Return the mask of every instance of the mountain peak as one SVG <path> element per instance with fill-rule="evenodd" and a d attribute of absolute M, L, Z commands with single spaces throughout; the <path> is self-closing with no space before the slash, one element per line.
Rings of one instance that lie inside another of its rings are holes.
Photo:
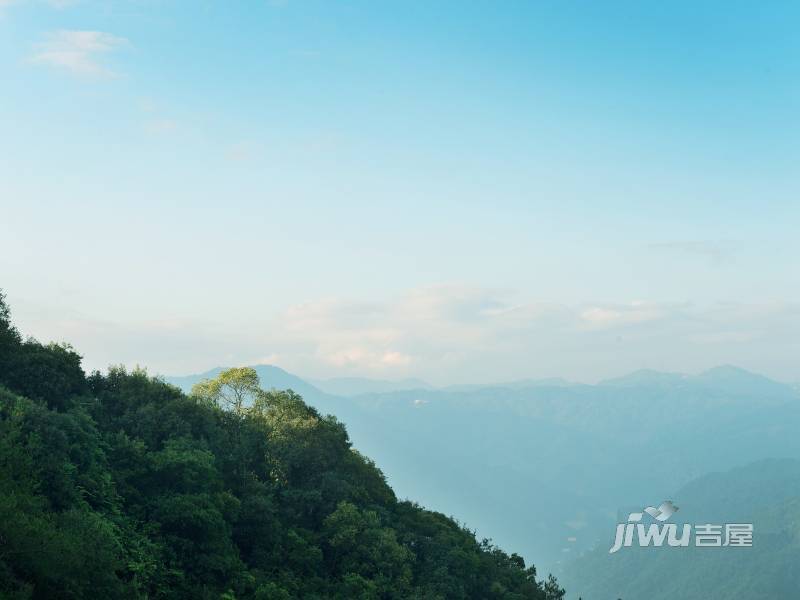
<path fill-rule="evenodd" d="M 712 368 L 692 378 L 694 382 L 712 388 L 735 394 L 779 396 L 794 395 L 794 391 L 791 386 L 775 381 L 767 377 L 730 364 L 726 364 Z"/>
<path fill-rule="evenodd" d="M 279 367 L 266 364 L 251 365 L 258 375 L 261 387 L 265 389 L 275 388 L 280 389 L 291 389 L 304 396 L 315 397 L 321 394 L 320 390 L 311 384 Z M 203 380 L 217 377 L 226 368 L 218 367 L 202 373 L 178 377 L 165 377 L 165 381 L 182 389 L 185 393 L 189 393 L 193 385 Z"/>
<path fill-rule="evenodd" d="M 768 378 L 762 375 L 757 374 L 737 366 L 730 364 L 724 364 L 709 369 L 701 373 L 698 377 L 722 377 L 726 378 L 737 377 L 756 378 L 762 380 L 768 380 Z"/>

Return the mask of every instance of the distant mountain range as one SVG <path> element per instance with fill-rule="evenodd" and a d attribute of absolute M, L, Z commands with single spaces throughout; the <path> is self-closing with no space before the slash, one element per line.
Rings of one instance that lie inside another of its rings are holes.
<path fill-rule="evenodd" d="M 779 397 L 795 394 L 797 390 L 796 386 L 780 383 L 758 374 L 730 365 L 726 365 L 713 368 L 698 375 L 687 375 L 679 373 L 669 373 L 643 369 L 622 377 L 603 381 L 599 385 L 622 387 L 633 387 L 644 386 L 651 387 L 660 386 L 678 389 L 685 388 L 706 388 L 717 392 L 721 391 L 735 395 L 764 394 L 774 397 Z"/>
<path fill-rule="evenodd" d="M 323 379 L 302 378 L 276 366 L 260 364 L 252 366 L 258 373 L 265 388 L 290 389 L 302 394 L 300 390 L 347 397 L 368 394 L 383 394 L 396 392 L 422 390 L 439 390 L 449 392 L 472 391 L 482 389 L 519 389 L 550 387 L 594 387 L 586 384 L 576 383 L 560 378 L 525 379 L 498 383 L 470 384 L 455 384 L 442 387 L 436 387 L 420 379 L 410 378 L 395 380 L 385 380 L 360 377 L 343 377 Z M 722 365 L 694 375 L 645 369 L 641 369 L 624 376 L 600 381 L 596 386 L 627 387 L 667 387 L 678 388 L 699 387 L 745 395 L 753 392 L 774 395 L 797 394 L 800 390 L 800 384 L 785 384 L 732 365 Z M 188 392 L 195 383 L 215 377 L 227 367 L 217 367 L 201 373 L 182 376 L 166 376 L 165 380 Z"/>
<path fill-rule="evenodd" d="M 342 377 L 320 380 L 310 380 L 313 384 L 326 393 L 343 396 L 354 396 L 363 394 L 386 393 L 400 391 L 422 389 L 434 389 L 431 385 L 424 381 L 412 378 L 400 380 L 380 380 L 352 377 Z"/>
<path fill-rule="evenodd" d="M 264 387 L 290 388 L 302 395 L 309 403 L 345 422 L 355 447 L 378 462 L 398 495 L 455 516 L 479 533 L 492 532 L 496 543 L 533 561 L 544 571 L 563 569 L 573 557 L 604 541 L 620 507 L 662 500 L 688 482 L 713 471 L 723 471 L 758 460 L 777 457 L 800 458 L 800 394 L 796 388 L 732 366 L 723 366 L 695 375 L 641 371 L 593 385 L 577 384 L 558 379 L 434 388 L 414 379 L 395 383 L 351 378 L 310 382 L 273 366 L 255 366 Z M 165 378 L 188 392 L 195 382 L 218 374 L 220 368 L 194 376 Z"/>

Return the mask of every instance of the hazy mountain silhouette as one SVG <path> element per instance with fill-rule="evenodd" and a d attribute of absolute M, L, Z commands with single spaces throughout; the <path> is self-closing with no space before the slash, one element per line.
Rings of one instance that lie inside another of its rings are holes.
<path fill-rule="evenodd" d="M 340 378 L 320 379 L 310 380 L 313 384 L 326 393 L 343 396 L 353 396 L 370 393 L 383 393 L 421 389 L 430 389 L 434 387 L 422 380 L 413 378 L 398 380 L 382 380 L 354 377 L 338 377 Z"/>
<path fill-rule="evenodd" d="M 443 388 L 446 391 L 471 391 L 481 389 L 493 388 L 506 389 L 522 389 L 532 387 L 565 387 L 579 385 L 568 381 L 562 378 L 553 377 L 555 378 L 531 379 L 526 379 L 500 383 L 488 384 L 456 384 L 447 386 Z"/>
<path fill-rule="evenodd" d="M 601 381 L 598 385 L 604 386 L 621 387 L 656 386 L 680 386 L 686 384 L 691 378 L 690 376 L 678 373 L 664 372 L 648 369 L 640 369 L 624 376 Z"/>

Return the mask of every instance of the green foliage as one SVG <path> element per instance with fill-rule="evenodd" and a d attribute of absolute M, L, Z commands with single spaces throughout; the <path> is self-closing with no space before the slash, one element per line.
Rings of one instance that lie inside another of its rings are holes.
<path fill-rule="evenodd" d="M 240 417 L 245 411 L 262 393 L 259 383 L 259 379 L 254 369 L 245 367 L 228 369 L 212 380 L 205 380 L 193 386 L 192 395 L 201 402 L 207 405 L 229 410 Z"/>
<path fill-rule="evenodd" d="M 375 465 L 352 448 L 345 427 L 334 418 L 320 414 L 291 391 L 262 391 L 252 369 L 233 369 L 197 386 L 190 397 L 139 369 L 129 372 L 119 366 L 84 377 L 79 356 L 66 346 L 46 346 L 22 339 L 10 322 L 7 308 L 0 294 L 0 569 L 0 597 L 16 599 L 161 598 L 285 600 L 293 598 L 560 599 L 556 582 L 539 582 L 520 557 L 506 554 L 443 515 L 398 500 Z"/>

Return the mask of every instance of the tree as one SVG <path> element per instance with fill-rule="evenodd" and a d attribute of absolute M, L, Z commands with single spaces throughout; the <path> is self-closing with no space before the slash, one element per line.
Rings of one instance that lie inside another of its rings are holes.
<path fill-rule="evenodd" d="M 555 577 L 551 574 L 544 584 L 545 600 L 562 600 L 566 593 L 564 589 L 560 587 Z"/>
<path fill-rule="evenodd" d="M 21 341 L 21 337 L 18 331 L 13 326 L 10 319 L 10 310 L 6 302 L 4 293 L 0 289 L 0 383 L 4 379 L 3 375 L 10 373 L 13 367 L 13 362 L 17 357 Z"/>
<path fill-rule="evenodd" d="M 22 337 L 11 321 L 11 313 L 1 289 L 0 292 L 0 383 L 12 391 L 28 398 L 44 401 L 52 408 L 64 411 L 74 399 L 87 391 L 85 375 L 81 367 L 81 357 L 67 344 L 52 344 L 44 345 L 32 338 L 23 341 Z"/>
<path fill-rule="evenodd" d="M 191 394 L 204 403 L 228 410 L 241 417 L 262 393 L 256 371 L 250 367 L 232 368 L 222 372 L 216 379 L 207 379 L 193 386 Z"/>

